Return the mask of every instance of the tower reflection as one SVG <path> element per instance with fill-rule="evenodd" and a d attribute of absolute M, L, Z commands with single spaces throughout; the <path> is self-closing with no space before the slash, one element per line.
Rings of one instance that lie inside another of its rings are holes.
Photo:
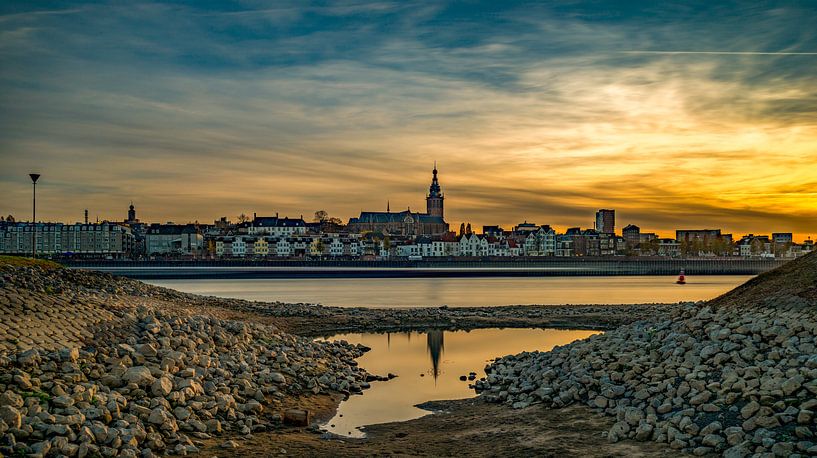
<path fill-rule="evenodd" d="M 427 332 L 427 348 L 431 359 L 433 375 L 436 381 L 440 373 L 440 369 L 439 369 L 441 357 L 444 351 L 444 332 L 440 330 L 432 330 Z"/>

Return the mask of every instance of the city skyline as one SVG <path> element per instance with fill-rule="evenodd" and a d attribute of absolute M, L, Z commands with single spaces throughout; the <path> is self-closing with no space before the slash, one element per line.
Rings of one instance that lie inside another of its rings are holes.
<path fill-rule="evenodd" d="M 69 2 L 52 8 L 8 1 L 0 9 L 0 212 L 25 220 L 31 216 L 29 172 L 43 173 L 38 189 L 38 220 L 81 221 L 85 207 L 93 218 L 120 220 L 133 200 L 144 220 L 184 222 L 255 213 L 310 217 L 321 208 L 346 221 L 363 210 L 424 209 L 422 197 L 430 168 L 437 159 L 446 195 L 446 216 L 453 229 L 461 222 L 509 227 L 525 220 L 557 227 L 591 227 L 596 209 L 616 208 L 618 232 L 628 222 L 669 237 L 676 228 L 718 228 L 734 233 L 793 232 L 799 241 L 814 233 L 817 226 L 817 186 L 812 169 L 817 160 L 817 75 L 817 33 L 810 24 L 816 8 L 807 2 L 781 2 L 754 7 L 738 2 L 637 7 L 625 2 L 590 2 L 551 7 L 523 2 L 509 4 L 429 5 L 404 2 L 346 3 L 329 7 L 295 2 L 265 9 L 252 3 L 168 4 L 138 1 L 127 5 Z"/>

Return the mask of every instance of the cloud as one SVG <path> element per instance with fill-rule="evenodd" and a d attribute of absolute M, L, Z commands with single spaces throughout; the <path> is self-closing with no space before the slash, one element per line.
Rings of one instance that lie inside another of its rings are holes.
<path fill-rule="evenodd" d="M 209 9 L 196 5 L 137 2 L 130 4 L 76 4 L 71 15 L 35 14 L 20 3 L 13 14 L 0 14 L 4 37 L 0 50 L 0 213 L 28 214 L 28 170 L 43 171 L 41 213 L 52 219 L 77 220 L 86 206 L 108 218 L 118 218 L 132 199 L 145 220 L 205 221 L 242 212 L 308 214 L 322 208 L 345 219 L 364 209 L 423 207 L 433 160 L 439 161 L 450 221 L 509 225 L 526 219 L 557 226 L 590 225 L 596 208 L 619 208 L 619 220 L 669 233 L 678 226 L 715 226 L 737 231 L 791 230 L 802 234 L 814 232 L 815 203 L 809 164 L 817 160 L 817 79 L 809 52 L 817 41 L 805 18 L 808 4 L 773 10 L 743 7 L 667 8 L 652 14 L 614 2 L 604 3 L 608 16 L 580 4 L 552 7 L 527 2 L 509 6 L 485 3 L 464 10 L 453 4 L 358 2 L 325 7 L 298 2 L 254 9 L 252 3 Z M 753 29 L 752 37 L 734 35 L 731 23 Z M 720 52 L 659 51 L 724 48 Z"/>

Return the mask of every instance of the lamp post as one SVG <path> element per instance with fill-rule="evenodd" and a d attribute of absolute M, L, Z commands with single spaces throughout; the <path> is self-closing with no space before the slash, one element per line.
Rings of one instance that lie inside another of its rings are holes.
<path fill-rule="evenodd" d="M 32 257 L 36 259 L 36 183 L 40 176 L 40 174 L 33 173 L 29 174 L 33 184 L 33 196 L 32 219 Z"/>

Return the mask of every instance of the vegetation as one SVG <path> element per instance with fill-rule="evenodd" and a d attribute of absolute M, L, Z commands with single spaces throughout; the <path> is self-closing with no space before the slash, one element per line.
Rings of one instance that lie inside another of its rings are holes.
<path fill-rule="evenodd" d="M 51 261 L 40 259 L 35 259 L 28 257 L 16 256 L 0 255 L 0 266 L 5 265 L 15 267 L 29 267 L 38 266 L 47 269 L 52 269 L 63 268 L 60 264 Z"/>
<path fill-rule="evenodd" d="M 327 211 L 323 210 L 315 211 L 313 222 L 326 223 L 338 225 L 342 225 L 343 221 L 339 218 L 330 216 Z"/>
<path fill-rule="evenodd" d="M 39 391 L 24 391 L 20 393 L 23 398 L 33 397 L 37 398 L 42 402 L 46 402 L 50 400 L 51 396 L 45 392 Z"/>

